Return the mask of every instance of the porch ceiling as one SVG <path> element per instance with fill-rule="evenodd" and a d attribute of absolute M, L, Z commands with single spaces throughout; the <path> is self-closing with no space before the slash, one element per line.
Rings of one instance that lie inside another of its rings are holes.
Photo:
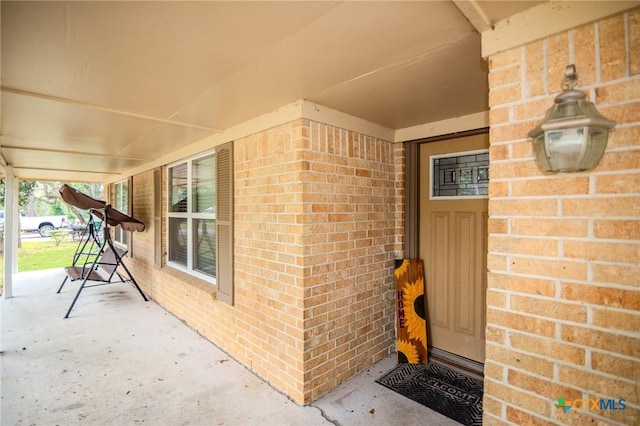
<path fill-rule="evenodd" d="M 2 82 L 0 152 L 3 161 L 14 167 L 14 174 L 21 179 L 75 181 L 111 181 L 120 174 L 170 152 L 302 98 L 392 129 L 398 129 L 487 110 L 487 67 L 481 57 L 479 31 L 540 1 L 475 1 L 445 0 L 409 2 L 24 2 L 1 1 L 1 74 Z"/>

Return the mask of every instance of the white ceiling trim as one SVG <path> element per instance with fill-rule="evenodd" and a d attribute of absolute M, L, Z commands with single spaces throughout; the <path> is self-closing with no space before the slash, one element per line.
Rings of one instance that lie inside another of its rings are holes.
<path fill-rule="evenodd" d="M 640 0 L 628 1 L 553 1 L 536 6 L 496 23 L 494 29 L 482 32 L 482 55 L 485 59 L 500 52 L 525 45 L 552 35 L 578 27 L 625 11 L 640 6 Z"/>

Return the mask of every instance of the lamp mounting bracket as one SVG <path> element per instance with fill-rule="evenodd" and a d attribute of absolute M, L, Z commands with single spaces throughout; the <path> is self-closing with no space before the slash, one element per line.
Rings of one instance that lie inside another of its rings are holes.
<path fill-rule="evenodd" d="M 573 90 L 577 85 L 579 76 L 578 76 L 575 65 L 571 64 L 566 67 L 564 77 L 562 81 L 562 86 L 561 84 L 563 90 Z"/>

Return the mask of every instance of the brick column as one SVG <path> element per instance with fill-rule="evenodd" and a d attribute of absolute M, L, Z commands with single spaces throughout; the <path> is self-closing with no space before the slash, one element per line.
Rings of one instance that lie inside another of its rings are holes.
<path fill-rule="evenodd" d="M 487 355 L 485 367 L 485 424 L 595 424 L 599 422 L 634 425 L 640 422 L 639 384 L 640 380 L 640 124 L 640 8 L 490 57 L 489 65 L 491 139 L 487 313 Z M 603 115 L 618 122 L 603 158 L 595 170 L 568 174 L 543 174 L 536 166 L 527 133 L 540 121 L 558 93 L 565 66 L 574 62 L 580 77 L 577 89 L 584 90 Z M 594 409 L 586 400 L 614 400 L 618 409 Z M 567 413 L 553 406 L 559 398 L 576 403 Z M 620 399 L 627 408 L 621 410 Z"/>

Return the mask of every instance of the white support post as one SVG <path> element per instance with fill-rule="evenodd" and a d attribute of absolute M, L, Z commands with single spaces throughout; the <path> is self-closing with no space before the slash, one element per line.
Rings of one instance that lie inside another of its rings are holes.
<path fill-rule="evenodd" d="M 13 274 L 19 273 L 18 266 L 18 250 L 20 246 L 21 227 L 20 218 L 19 193 L 19 178 L 14 177 L 13 182 L 13 217 L 12 228 L 14 237 L 12 241 L 12 246 L 13 250 L 12 252 L 14 255 L 12 259 L 12 270 Z"/>
<path fill-rule="evenodd" d="M 12 281 L 14 273 L 17 268 L 17 217 L 16 213 L 17 209 L 16 195 L 17 191 L 17 180 L 13 175 L 13 167 L 8 165 L 5 170 L 5 212 L 4 235 L 4 286 L 2 296 L 5 300 L 13 297 L 12 287 L 13 281 Z"/>

